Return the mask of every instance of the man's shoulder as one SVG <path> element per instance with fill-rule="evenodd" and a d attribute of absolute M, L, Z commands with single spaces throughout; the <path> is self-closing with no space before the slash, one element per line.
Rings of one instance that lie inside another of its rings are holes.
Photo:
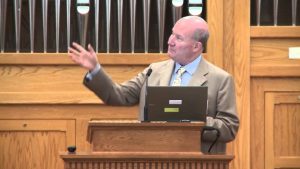
<path fill-rule="evenodd" d="M 173 65 L 174 63 L 174 61 L 170 59 L 168 59 L 163 61 L 151 63 L 150 67 L 155 69 L 160 68 L 166 66 Z"/>
<path fill-rule="evenodd" d="M 215 65 L 210 62 L 206 60 L 207 65 L 209 70 L 209 74 L 210 73 L 220 76 L 226 77 L 230 77 L 232 75 L 226 71 L 225 70 L 221 68 L 216 65 Z"/>

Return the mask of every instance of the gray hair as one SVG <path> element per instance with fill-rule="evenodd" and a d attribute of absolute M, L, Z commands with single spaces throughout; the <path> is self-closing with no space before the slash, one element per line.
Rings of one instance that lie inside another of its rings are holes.
<path fill-rule="evenodd" d="M 207 43 L 209 36 L 209 32 L 206 30 L 197 28 L 194 32 L 193 39 L 197 41 L 197 42 L 201 42 L 202 44 L 203 49 L 206 48 Z"/>

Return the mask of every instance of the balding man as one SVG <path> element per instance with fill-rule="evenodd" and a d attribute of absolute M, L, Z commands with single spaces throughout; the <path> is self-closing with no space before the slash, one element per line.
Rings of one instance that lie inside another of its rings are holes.
<path fill-rule="evenodd" d="M 234 84 L 232 76 L 223 70 L 206 61 L 201 55 L 207 42 L 209 35 L 208 26 L 205 20 L 196 16 L 186 16 L 177 21 L 173 28 L 168 41 L 168 54 L 171 59 L 161 62 L 153 63 L 142 72 L 132 79 L 121 84 L 114 83 L 105 72 L 98 62 L 96 54 L 90 44 L 87 50 L 75 43 L 69 49 L 68 54 L 73 61 L 89 71 L 84 80 L 84 84 L 107 104 L 112 105 L 134 105 L 139 103 L 140 107 L 140 120 L 144 120 L 143 111 L 145 96 L 145 80 L 148 69 L 152 68 L 152 73 L 148 80 L 149 86 L 167 86 L 177 83 L 176 78 L 179 69 L 185 68 L 181 77 L 180 86 L 208 86 L 208 98 L 207 125 L 215 128 L 220 131 L 220 136 L 217 142 L 211 150 L 212 153 L 224 153 L 226 149 L 226 143 L 234 139 L 238 130 L 239 125 L 239 121 L 236 110 L 236 106 Z M 201 151 L 206 153 L 217 135 L 212 131 L 203 133 L 201 147 Z"/>

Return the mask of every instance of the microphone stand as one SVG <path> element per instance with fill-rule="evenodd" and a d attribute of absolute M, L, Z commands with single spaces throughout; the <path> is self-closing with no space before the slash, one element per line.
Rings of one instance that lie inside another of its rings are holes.
<path fill-rule="evenodd" d="M 149 122 L 148 119 L 148 101 L 147 97 L 148 85 L 148 79 L 152 72 L 152 71 L 151 67 L 150 70 L 149 68 L 146 74 L 146 79 L 145 84 L 146 82 L 145 86 L 146 84 L 145 91 L 145 97 L 144 112 L 144 118 L 143 122 Z"/>

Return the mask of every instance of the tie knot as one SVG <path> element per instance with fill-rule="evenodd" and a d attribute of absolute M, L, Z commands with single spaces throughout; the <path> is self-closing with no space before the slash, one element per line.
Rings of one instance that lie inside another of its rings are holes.
<path fill-rule="evenodd" d="M 180 76 L 186 71 L 184 67 L 180 67 L 177 71 L 177 75 Z"/>

